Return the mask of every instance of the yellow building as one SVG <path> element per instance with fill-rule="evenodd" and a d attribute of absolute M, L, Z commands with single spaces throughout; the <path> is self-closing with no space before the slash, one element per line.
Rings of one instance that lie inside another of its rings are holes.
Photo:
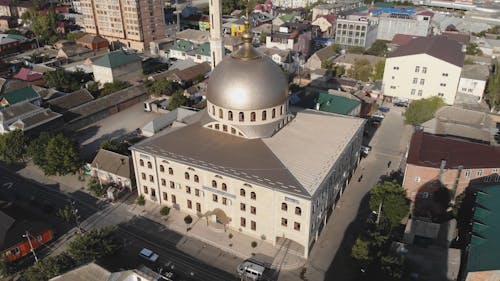
<path fill-rule="evenodd" d="M 241 37 L 241 36 L 246 29 L 245 21 L 242 19 L 240 19 L 236 21 L 235 20 L 232 24 L 231 22 L 231 36 Z"/>

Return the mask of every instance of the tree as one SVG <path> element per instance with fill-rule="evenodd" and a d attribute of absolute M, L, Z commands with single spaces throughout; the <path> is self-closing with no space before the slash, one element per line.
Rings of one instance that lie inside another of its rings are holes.
<path fill-rule="evenodd" d="M 56 33 L 58 18 L 52 7 L 46 12 L 42 12 L 38 10 L 39 6 L 35 4 L 34 6 L 30 8 L 21 16 L 23 23 L 29 25 L 30 29 L 35 35 L 38 40 L 46 41 L 53 40 L 54 36 L 57 38 Z"/>
<path fill-rule="evenodd" d="M 124 81 L 121 81 L 117 80 L 119 81 L 115 81 L 112 83 L 105 83 L 103 86 L 103 87 L 100 92 L 101 96 L 104 96 L 121 90 L 127 88 L 131 86 L 132 85 L 128 82 Z"/>
<path fill-rule="evenodd" d="M 159 97 L 160 96 L 164 95 L 171 96 L 178 88 L 177 84 L 170 80 L 166 78 L 161 78 L 156 80 L 147 86 L 147 91 L 150 95 Z"/>
<path fill-rule="evenodd" d="M 31 158 L 34 164 L 38 166 L 42 166 L 46 165 L 47 161 L 45 152 L 47 145 L 52 137 L 49 133 L 45 132 L 42 132 L 38 137 L 32 140 L 28 146 L 27 151 L 27 153 Z"/>
<path fill-rule="evenodd" d="M 100 148 L 115 152 L 117 153 L 126 155 L 129 154 L 128 146 L 127 143 L 119 141 L 120 140 L 114 139 L 108 139 L 101 142 L 100 147 Z"/>
<path fill-rule="evenodd" d="M 170 96 L 170 101 L 167 107 L 168 110 L 172 110 L 177 108 L 181 106 L 186 104 L 188 100 L 183 94 L 181 90 L 179 90 L 172 94 L 171 98 Z"/>
<path fill-rule="evenodd" d="M 346 70 L 345 72 L 345 66 L 343 65 L 336 65 L 333 70 L 333 73 L 332 73 L 335 77 L 339 77 L 345 74 Z"/>
<path fill-rule="evenodd" d="M 382 40 L 376 40 L 372 45 L 372 46 L 364 53 L 368 55 L 381 56 L 385 57 L 388 51 L 386 42 Z"/>
<path fill-rule="evenodd" d="M 83 71 L 83 70 L 78 68 L 75 72 L 68 72 L 61 68 L 54 71 L 44 72 L 44 79 L 48 87 L 55 88 L 60 91 L 65 92 L 72 92 L 80 89 L 82 84 L 90 80 L 90 76 Z"/>
<path fill-rule="evenodd" d="M 385 255 L 380 258 L 380 269 L 384 276 L 384 280 L 400 280 L 403 276 L 405 269 L 405 261 L 403 257 L 395 255 Z"/>
<path fill-rule="evenodd" d="M 144 206 L 145 204 L 145 199 L 143 195 L 141 195 L 137 197 L 135 201 L 136 204 L 140 206 Z"/>
<path fill-rule="evenodd" d="M 85 35 L 85 33 L 81 32 L 69 32 L 68 34 L 67 32 L 66 39 L 71 41 L 75 41 L 79 39 Z"/>
<path fill-rule="evenodd" d="M 5 256 L 0 256 L 0 276 L 6 277 L 14 273 L 16 269 L 16 268 L 13 263 L 14 262 L 9 261 Z"/>
<path fill-rule="evenodd" d="M 187 215 L 184 219 L 184 221 L 187 227 L 187 231 L 189 231 L 190 227 L 189 229 L 189 226 L 193 221 L 192 217 L 189 215 Z"/>
<path fill-rule="evenodd" d="M 167 216 L 169 214 L 170 210 L 170 208 L 166 206 L 164 208 L 163 206 L 160 210 L 160 214 L 163 216 Z"/>
<path fill-rule="evenodd" d="M 107 190 L 107 186 L 105 185 L 101 185 L 97 177 L 92 177 L 89 182 L 88 184 L 88 188 L 92 195 L 96 197 L 101 197 L 105 195 Z"/>
<path fill-rule="evenodd" d="M 321 68 L 324 69 L 330 70 L 333 69 L 333 68 L 335 64 L 333 61 L 329 60 L 326 60 L 321 62 Z"/>
<path fill-rule="evenodd" d="M 466 48 L 466 54 L 469 55 L 481 55 L 483 54 L 481 50 L 478 45 L 479 44 L 473 43 L 469 43 Z"/>
<path fill-rule="evenodd" d="M 65 222 L 67 223 L 71 223 L 75 220 L 76 216 L 76 215 L 73 208 L 69 205 L 66 205 L 65 207 L 58 210 L 56 215 L 60 218 Z"/>
<path fill-rule="evenodd" d="M 58 134 L 50 139 L 45 148 L 45 162 L 40 167 L 46 175 L 65 175 L 71 173 L 73 174 L 77 172 L 81 166 L 82 162 L 81 162 L 79 154 L 78 147 L 75 142 L 62 134 Z"/>
<path fill-rule="evenodd" d="M 355 54 L 362 54 L 366 51 L 365 50 L 363 47 L 359 46 L 354 46 L 356 47 L 351 47 L 348 49 L 347 50 L 348 53 Z"/>
<path fill-rule="evenodd" d="M 464 65 L 471 65 L 476 64 L 473 62 L 475 61 L 470 58 L 466 58 L 464 61 Z"/>
<path fill-rule="evenodd" d="M 102 258 L 114 255 L 121 249 L 121 244 L 115 236 L 112 228 L 103 228 L 101 229 L 93 229 L 76 237 L 74 240 L 69 243 L 68 252 L 73 259 L 80 265 Z"/>
<path fill-rule="evenodd" d="M 340 53 L 342 50 L 343 49 L 341 45 L 334 43 L 336 44 L 332 44 L 331 47 L 335 52 L 336 53 Z"/>
<path fill-rule="evenodd" d="M 410 206 L 409 201 L 406 197 L 406 192 L 400 185 L 395 182 L 384 182 L 376 185 L 370 192 L 370 199 L 369 204 L 371 210 L 377 212 L 380 220 L 387 223 L 391 229 L 401 224 L 401 220 L 408 215 Z M 378 213 L 380 208 L 381 213 Z"/>
<path fill-rule="evenodd" d="M 0 134 L 0 160 L 10 164 L 10 163 L 14 163 L 23 161 L 26 154 L 26 140 L 24 135 L 21 130 L 15 130 L 4 134 Z"/>
<path fill-rule="evenodd" d="M 500 64 L 497 62 L 495 65 L 493 74 L 489 77 L 488 81 L 487 92 L 487 97 L 490 108 L 492 112 L 500 107 L 500 68 L 499 70 Z"/>
<path fill-rule="evenodd" d="M 48 257 L 36 263 L 30 267 L 24 272 L 23 276 L 25 280 L 29 281 L 33 281 L 48 280 L 65 272 L 75 266 L 75 262 L 70 256 L 64 253 L 55 257 Z"/>
<path fill-rule="evenodd" d="M 373 67 L 371 66 L 369 61 L 366 59 L 360 59 L 355 61 L 354 65 L 348 70 L 348 75 L 357 80 L 359 80 L 364 82 L 369 81 L 369 80 L 372 76 L 373 71 Z"/>
<path fill-rule="evenodd" d="M 385 66 L 385 60 L 380 60 L 382 61 L 378 61 L 375 65 L 375 72 L 372 78 L 373 81 L 375 81 L 383 79 L 384 72 Z"/>
<path fill-rule="evenodd" d="M 363 265 L 367 265 L 371 260 L 370 251 L 370 242 L 366 240 L 362 237 L 358 237 L 356 240 L 354 245 L 351 251 L 351 257 L 352 257 L 361 264 Z"/>
<path fill-rule="evenodd" d="M 432 97 L 424 99 L 418 100 L 412 102 L 404 113 L 405 119 L 406 124 L 418 125 L 423 123 L 433 118 L 436 111 L 440 108 L 445 105 L 444 101 L 439 97 Z"/>

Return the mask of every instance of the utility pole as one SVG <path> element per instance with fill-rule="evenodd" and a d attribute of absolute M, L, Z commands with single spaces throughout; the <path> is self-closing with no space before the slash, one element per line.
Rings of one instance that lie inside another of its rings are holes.
<path fill-rule="evenodd" d="M 378 225 L 380 221 L 382 209 L 383 201 L 383 199 L 379 205 L 377 217 L 376 224 Z"/>
<path fill-rule="evenodd" d="M 177 19 L 177 32 L 178 32 L 182 31 L 180 29 L 180 16 L 179 5 L 178 0 L 175 0 L 176 9 Z"/>
<path fill-rule="evenodd" d="M 78 214 L 78 210 L 75 206 L 75 204 L 76 204 L 74 200 L 70 200 L 70 205 L 72 210 L 72 214 L 73 214 L 75 218 L 75 222 L 78 229 L 79 233 L 82 233 L 82 229 L 81 228 L 79 218 L 81 217 Z"/>
<path fill-rule="evenodd" d="M 38 259 L 37 257 L 31 241 L 29 232 L 26 230 L 24 235 L 21 235 L 26 238 L 27 238 L 28 242 L 30 246 L 31 252 L 32 252 L 35 259 L 35 263 L 38 263 Z"/>

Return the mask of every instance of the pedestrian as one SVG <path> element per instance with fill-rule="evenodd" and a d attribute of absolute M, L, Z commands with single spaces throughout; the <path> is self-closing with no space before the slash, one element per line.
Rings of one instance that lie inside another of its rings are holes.
<path fill-rule="evenodd" d="M 387 168 L 389 168 L 391 165 L 392 161 L 389 161 L 387 164 Z"/>
<path fill-rule="evenodd" d="M 358 179 L 358 183 L 359 182 L 362 180 L 363 176 L 362 174 Z"/>

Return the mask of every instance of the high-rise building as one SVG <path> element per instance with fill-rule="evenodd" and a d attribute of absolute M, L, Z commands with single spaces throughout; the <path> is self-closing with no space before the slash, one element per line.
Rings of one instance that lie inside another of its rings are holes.
<path fill-rule="evenodd" d="M 165 37 L 164 9 L 164 0 L 81 0 L 81 6 L 86 32 L 93 34 L 98 34 L 112 42 L 118 41 L 126 47 L 142 51 L 149 48 L 149 42 Z"/>

